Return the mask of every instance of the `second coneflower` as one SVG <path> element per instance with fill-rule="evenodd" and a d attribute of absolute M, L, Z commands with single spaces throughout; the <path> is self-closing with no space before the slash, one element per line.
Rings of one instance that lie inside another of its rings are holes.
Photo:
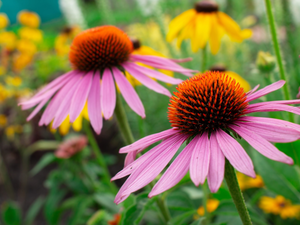
<path fill-rule="evenodd" d="M 203 184 L 207 178 L 209 187 L 212 192 L 216 192 L 222 183 L 224 176 L 225 158 L 237 170 L 251 177 L 255 177 L 254 167 L 252 161 L 244 149 L 233 137 L 237 134 L 263 155 L 273 160 L 293 165 L 293 160 L 277 149 L 271 142 L 291 142 L 300 138 L 300 126 L 296 124 L 277 119 L 248 116 L 247 114 L 257 112 L 280 111 L 287 111 L 300 115 L 300 109 L 286 104 L 299 104 L 300 100 L 274 101 L 249 104 L 250 102 L 259 98 L 282 87 L 286 81 L 279 81 L 257 91 L 258 86 L 246 94 L 236 81 L 223 73 L 215 72 L 207 72 L 193 77 L 179 84 L 177 91 L 170 101 L 168 114 L 169 120 L 173 128 L 141 139 L 132 144 L 122 148 L 119 153 L 128 153 L 127 166 L 115 176 L 114 180 L 130 175 L 121 188 L 115 199 L 116 204 L 124 201 L 131 193 L 140 189 L 155 179 L 171 160 L 183 143 L 187 140 L 187 146 L 181 151 L 150 192 L 149 197 L 157 195 L 169 189 L 175 185 L 190 171 L 190 176 L 195 185 Z M 162 142 L 134 161 L 135 155 L 156 142 L 162 140 Z"/>
<path fill-rule="evenodd" d="M 220 11 L 218 6 L 214 1 L 201 1 L 196 3 L 194 8 L 186 11 L 173 19 L 169 25 L 169 31 L 167 35 L 167 41 L 171 41 L 177 37 L 177 46 L 179 47 L 184 39 L 191 39 L 192 52 L 197 52 L 199 48 L 204 48 L 209 40 L 211 52 L 215 55 L 219 50 L 220 46 L 222 37 L 226 34 L 230 37 L 232 41 L 241 42 L 245 39 L 251 37 L 252 33 L 251 30 L 247 29 L 242 30 L 236 22 L 226 14 Z"/>
<path fill-rule="evenodd" d="M 116 103 L 116 93 L 115 82 L 128 105 L 141 117 L 145 117 L 145 111 L 142 103 L 136 92 L 125 77 L 123 72 L 127 71 L 137 80 L 147 87 L 159 93 L 169 96 L 171 96 L 170 92 L 163 86 L 151 79 L 152 78 L 168 83 L 177 84 L 182 80 L 170 77 L 159 72 L 136 64 L 140 63 L 160 69 L 164 69 L 182 73 L 188 76 L 192 76 L 193 70 L 186 69 L 180 66 L 173 61 L 165 58 L 153 56 L 132 55 L 133 47 L 131 42 L 127 35 L 119 29 L 113 26 L 103 26 L 86 30 L 75 37 L 70 49 L 69 60 L 75 69 L 61 76 L 50 83 L 29 100 L 21 103 L 23 109 L 28 109 L 32 107 L 37 106 L 27 119 L 29 120 L 34 117 L 49 100 L 50 101 L 40 120 L 39 125 L 49 125 L 53 120 L 52 127 L 55 129 L 63 122 L 68 115 L 71 123 L 75 121 L 82 111 L 87 101 L 88 108 L 88 114 L 91 124 L 95 131 L 99 134 L 102 128 L 102 113 L 105 119 L 109 119 L 113 115 Z"/>

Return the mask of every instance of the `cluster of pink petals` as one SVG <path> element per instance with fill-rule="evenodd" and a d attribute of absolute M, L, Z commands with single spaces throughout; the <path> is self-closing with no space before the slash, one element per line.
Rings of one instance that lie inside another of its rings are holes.
<path fill-rule="evenodd" d="M 136 92 L 124 75 L 117 66 L 110 68 L 106 68 L 101 76 L 99 70 L 86 72 L 75 70 L 67 73 L 61 76 L 50 83 L 29 100 L 21 103 L 23 111 L 24 110 L 37 106 L 29 116 L 27 120 L 31 119 L 50 101 L 39 122 L 39 125 L 48 125 L 53 121 L 52 127 L 56 130 L 69 114 L 70 122 L 74 122 L 83 109 L 86 102 L 88 103 L 88 111 L 90 122 L 96 133 L 100 134 L 102 127 L 102 113 L 105 119 L 109 119 L 113 114 L 116 103 L 116 93 L 115 82 L 128 105 L 139 115 L 144 118 L 145 116 L 145 111 L 142 103 Z M 196 71 L 183 68 L 172 60 L 160 57 L 154 56 L 131 55 L 129 60 L 120 65 L 135 78 L 148 88 L 165 95 L 171 96 L 171 93 L 164 87 L 152 79 L 153 78 L 171 84 L 180 84 L 182 80 L 173 78 L 154 70 L 138 65 L 137 61 L 155 68 L 168 70 L 181 73 L 188 76 L 192 76 L 191 73 Z M 177 60 L 179 62 L 184 60 Z"/>
<path fill-rule="evenodd" d="M 86 136 L 82 135 L 80 136 L 73 137 L 63 142 L 58 148 L 55 153 L 55 156 L 59 158 L 63 158 L 66 159 L 71 157 L 75 154 L 82 150 L 87 144 L 88 141 Z"/>
<path fill-rule="evenodd" d="M 215 192 L 219 189 L 224 177 L 224 173 L 225 157 L 235 169 L 251 177 L 255 177 L 254 167 L 252 161 L 243 148 L 238 142 L 227 133 L 220 129 L 208 135 L 208 133 L 196 135 L 193 139 L 180 153 L 161 177 L 149 194 L 150 197 L 157 195 L 169 189 L 178 183 L 185 175 L 189 170 L 191 179 L 196 186 L 204 183 L 206 178 L 211 191 Z M 126 164 L 123 170 L 111 179 L 114 180 L 130 175 L 119 191 L 115 199 L 115 203 L 119 203 L 125 200 L 131 193 L 136 191 L 148 184 L 157 177 L 170 161 L 183 143 L 188 139 L 188 135 L 181 133 L 179 129 L 173 128 L 162 132 L 148 136 L 120 149 L 120 153 L 128 153 Z M 291 142 L 300 138 L 300 126 L 296 124 L 277 119 L 247 116 L 243 116 L 228 127 L 238 134 L 245 140 L 255 149 L 263 155 L 273 160 L 289 164 L 293 164 L 293 160 L 277 149 L 271 142 Z M 300 115 L 300 108 L 287 105 L 289 104 L 299 104 L 300 100 L 288 100 L 286 101 L 271 101 L 252 104 L 247 106 L 247 113 L 278 111 L 285 111 L 294 113 Z M 247 101 L 250 102 L 278 89 L 284 85 L 285 81 L 279 81 L 257 91 L 258 85 L 247 94 Z M 135 160 L 135 155 L 161 139 L 162 142 Z"/>

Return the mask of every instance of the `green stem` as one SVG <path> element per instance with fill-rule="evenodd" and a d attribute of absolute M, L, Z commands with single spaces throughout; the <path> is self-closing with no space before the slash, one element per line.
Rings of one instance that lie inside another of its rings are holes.
<path fill-rule="evenodd" d="M 208 195 L 209 194 L 207 185 L 206 183 L 202 186 L 203 194 L 203 199 L 202 203 L 204 208 L 204 215 L 205 219 L 204 224 L 206 225 L 210 224 L 209 219 L 209 213 L 207 209 Z"/>
<path fill-rule="evenodd" d="M 281 79 L 286 81 L 286 85 L 283 86 L 283 93 L 286 100 L 290 100 L 291 98 L 291 96 L 289 90 L 287 77 L 286 77 L 284 68 L 278 40 L 277 35 L 275 22 L 272 10 L 271 1 L 269 0 L 265 0 L 265 2 L 267 14 L 272 40 L 275 53 L 279 70 L 280 77 Z M 292 113 L 289 113 L 290 122 L 294 122 L 294 117 Z"/>
<path fill-rule="evenodd" d="M 206 70 L 207 58 L 207 47 L 205 47 L 208 45 L 205 45 L 205 46 L 202 50 L 202 59 L 201 68 L 201 72 L 204 72 Z"/>
<path fill-rule="evenodd" d="M 99 147 L 96 141 L 93 133 L 87 121 L 84 121 L 84 129 L 88 138 L 89 142 L 96 157 L 96 159 L 97 161 L 104 171 L 103 178 L 106 184 L 110 187 L 111 190 L 115 195 L 118 191 L 118 189 L 114 183 L 110 182 L 111 178 L 109 171 L 103 156 Z"/>
<path fill-rule="evenodd" d="M 116 104 L 115 113 L 119 127 L 125 142 L 127 145 L 132 144 L 134 141 L 133 135 L 128 122 L 126 114 L 121 101 L 120 94 L 117 94 L 117 100 Z M 164 199 L 160 197 L 161 198 L 158 198 L 156 202 L 165 220 L 166 224 L 167 224 L 170 219 L 171 219 L 169 211 L 165 203 Z M 152 189 L 154 185 L 152 181 L 149 185 L 151 189 Z"/>
<path fill-rule="evenodd" d="M 239 214 L 242 221 L 244 225 L 252 225 L 251 219 L 248 211 L 241 191 L 239 186 L 236 174 L 234 169 L 227 159 L 226 158 L 225 169 L 225 177 L 227 185 L 231 195 Z"/>
<path fill-rule="evenodd" d="M 7 192 L 10 199 L 14 199 L 15 197 L 14 189 L 9 175 L 8 172 L 6 165 L 2 156 L 1 151 L 0 152 L 0 174 L 3 179 L 5 183 L 6 192 Z"/>

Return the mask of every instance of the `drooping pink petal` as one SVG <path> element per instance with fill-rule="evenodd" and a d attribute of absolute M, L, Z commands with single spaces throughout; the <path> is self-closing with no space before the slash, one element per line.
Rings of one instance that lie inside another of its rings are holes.
<path fill-rule="evenodd" d="M 128 105 L 129 105 L 131 109 L 143 118 L 145 118 L 145 110 L 141 101 L 139 97 L 134 89 L 129 82 L 118 68 L 114 67 L 112 69 L 114 77 L 118 86 L 120 91 Z"/>
<path fill-rule="evenodd" d="M 124 167 L 126 167 L 133 162 L 134 162 L 135 158 L 136 160 L 137 151 L 132 151 L 134 152 L 130 152 L 126 155 L 124 163 Z"/>
<path fill-rule="evenodd" d="M 90 71 L 82 78 L 80 83 L 72 98 L 71 102 L 70 111 L 70 122 L 72 123 L 75 121 L 82 111 L 87 100 L 90 90 L 92 83 L 94 71 Z"/>
<path fill-rule="evenodd" d="M 131 144 L 120 149 L 119 153 L 128 153 L 132 151 L 142 150 L 158 141 L 159 141 L 170 136 L 175 134 L 179 131 L 173 128 L 158 133 L 147 136 Z"/>
<path fill-rule="evenodd" d="M 188 62 L 193 60 L 193 58 L 191 57 L 187 58 L 179 59 L 168 59 L 176 63 Z"/>
<path fill-rule="evenodd" d="M 258 103 L 257 104 L 253 104 L 248 106 L 247 109 L 247 113 L 262 112 L 280 111 L 285 111 L 290 112 L 295 114 L 300 115 L 300 110 L 299 108 L 287 105 L 279 104 L 261 104 L 257 105 Z"/>
<path fill-rule="evenodd" d="M 257 85 L 252 89 L 245 94 L 248 95 L 248 96 L 255 92 L 259 87 L 260 85 L 259 84 Z"/>
<path fill-rule="evenodd" d="M 69 115 L 70 111 L 71 101 L 81 81 L 81 79 L 78 79 L 74 86 L 69 89 L 67 93 L 63 98 L 64 98 L 61 102 L 61 103 L 56 112 L 54 118 L 52 126 L 54 129 L 58 128 L 68 115 Z"/>
<path fill-rule="evenodd" d="M 32 100 L 31 98 L 29 101 L 21 103 L 22 104 L 21 108 L 23 109 L 21 110 L 25 110 L 33 107 L 43 101 L 45 100 L 43 99 L 50 99 L 61 86 L 56 87 L 58 88 L 53 89 L 50 91 L 44 94 L 39 96 Z"/>
<path fill-rule="evenodd" d="M 40 127 L 41 126 L 44 125 L 48 125 L 53 120 L 58 109 L 61 105 L 62 101 L 66 98 L 65 97 L 70 90 L 81 78 L 81 76 L 73 76 L 68 83 L 60 89 L 50 102 L 44 112 L 39 122 Z"/>
<path fill-rule="evenodd" d="M 213 193 L 217 192 L 222 183 L 223 179 L 224 179 L 225 163 L 225 158 L 223 153 L 220 147 L 219 146 L 216 136 L 217 135 L 213 132 L 210 137 L 210 145 L 211 143 L 210 152 L 210 159 L 209 170 L 207 178 L 208 184 L 211 191 Z"/>
<path fill-rule="evenodd" d="M 181 145 L 186 139 L 188 135 L 179 134 L 175 136 L 177 136 L 178 140 L 169 144 L 169 146 L 162 151 L 160 153 L 159 157 L 155 157 L 155 156 L 150 157 L 133 172 L 127 180 L 124 185 L 126 185 L 126 189 L 122 192 L 122 195 L 127 195 L 140 189 L 148 184 L 158 176 L 158 175 L 164 168 L 172 158 L 175 154 Z"/>
<path fill-rule="evenodd" d="M 193 76 L 192 72 L 197 72 L 199 71 L 184 68 L 168 59 L 160 57 L 152 58 L 147 58 L 150 56 L 132 55 L 131 56 L 131 60 L 143 63 L 150 66 L 161 69 L 170 70 L 170 71 L 179 72 L 187 76 Z M 159 59 L 164 59 L 162 60 Z"/>
<path fill-rule="evenodd" d="M 236 132 L 244 139 L 255 149 L 263 155 L 273 160 L 281 162 L 288 164 L 293 164 L 293 159 L 289 157 L 277 149 L 276 147 L 266 140 L 259 135 L 255 133 L 255 129 L 248 130 L 246 128 L 233 125 L 228 126 Z"/>
<path fill-rule="evenodd" d="M 122 66 L 135 78 L 142 83 L 142 84 L 150 89 L 151 89 L 158 93 L 166 95 L 170 97 L 171 97 L 171 94 L 168 89 L 159 84 L 155 81 L 140 72 L 133 67 L 132 67 L 131 63 L 123 63 Z"/>
<path fill-rule="evenodd" d="M 277 142 L 281 143 L 292 142 L 298 140 L 300 137 L 300 132 L 292 128 L 288 128 L 283 126 L 279 126 L 275 124 L 260 124 L 258 123 L 238 121 L 234 123 L 239 126 L 244 127 L 248 129 L 255 130 L 255 134 L 256 133 L 261 136 L 265 139 L 272 142 Z"/>
<path fill-rule="evenodd" d="M 265 87 L 266 88 L 263 88 L 256 92 L 247 96 L 247 101 L 252 101 L 261 97 L 265 95 L 281 88 L 285 83 L 285 81 L 283 80 L 279 80 L 281 81 L 278 81 Z"/>
<path fill-rule="evenodd" d="M 233 167 L 237 169 L 239 171 L 251 177 L 255 178 L 256 176 L 253 165 L 252 161 L 243 148 L 237 141 L 221 129 L 216 130 L 216 135 L 218 143 L 224 155 L 229 161 Z"/>
<path fill-rule="evenodd" d="M 88 98 L 88 109 L 89 119 L 91 124 L 93 128 L 97 134 L 100 134 L 102 127 L 103 123 L 102 118 L 101 99 L 100 79 L 100 72 L 97 70 L 95 73 L 92 83 L 92 84 Z"/>
<path fill-rule="evenodd" d="M 27 118 L 26 120 L 28 121 L 32 119 L 41 109 L 49 100 L 51 97 L 51 95 L 49 96 L 39 103 L 39 104 L 32 112 Z"/>
<path fill-rule="evenodd" d="M 178 84 L 182 82 L 182 80 L 181 79 L 177 79 L 166 75 L 158 71 L 141 66 L 134 63 L 130 63 L 128 62 L 129 65 L 142 73 L 148 76 L 164 82 L 172 84 Z"/>
<path fill-rule="evenodd" d="M 113 115 L 116 104 L 116 93 L 114 81 L 110 69 L 106 68 L 103 73 L 102 77 L 101 90 L 101 103 L 103 115 L 105 119 L 108 119 Z"/>
<path fill-rule="evenodd" d="M 169 137 L 164 140 L 159 144 L 147 152 L 124 168 L 114 176 L 111 180 L 114 180 L 119 179 L 128 175 L 132 173 L 142 164 L 151 157 L 159 157 L 161 151 L 163 151 L 170 146 L 170 143 L 176 142 L 178 139 L 178 135 L 174 135 L 170 137 Z"/>
<path fill-rule="evenodd" d="M 186 174 L 188 171 L 192 154 L 193 151 L 197 142 L 195 141 L 192 143 L 190 142 L 175 159 L 153 188 L 149 194 L 150 198 L 163 192 L 171 188 L 177 184 Z"/>
<path fill-rule="evenodd" d="M 202 184 L 204 183 L 208 173 L 210 158 L 210 143 L 208 138 L 208 134 L 209 133 L 205 132 L 201 135 L 196 135 L 193 140 L 194 141 L 195 139 L 196 144 L 193 151 L 190 163 L 190 175 L 191 179 L 196 186 L 199 186 L 200 182 Z"/>

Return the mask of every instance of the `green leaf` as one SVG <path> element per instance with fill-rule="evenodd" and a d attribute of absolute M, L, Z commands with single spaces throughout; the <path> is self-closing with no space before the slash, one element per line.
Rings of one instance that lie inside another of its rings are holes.
<path fill-rule="evenodd" d="M 2 220 L 4 221 L 5 225 L 21 225 L 21 213 L 20 209 L 16 203 L 12 202 L 6 202 L 2 207 Z"/>
<path fill-rule="evenodd" d="M 299 176 L 299 175 L 293 166 L 288 165 L 281 163 L 273 161 L 259 154 L 258 152 L 254 151 L 253 154 L 255 167 L 257 171 L 262 177 L 267 188 L 269 190 L 276 194 L 281 195 L 293 202 L 300 202 L 300 195 L 298 191 L 300 187 L 299 179 L 294 178 Z"/>
<path fill-rule="evenodd" d="M 33 176 L 39 172 L 45 167 L 56 160 L 56 158 L 54 154 L 52 153 L 47 153 L 49 154 L 45 154 L 39 161 L 35 166 L 30 172 L 30 175 Z"/>
<path fill-rule="evenodd" d="M 192 215 L 196 214 L 198 212 L 195 210 L 191 210 L 191 211 L 184 213 L 178 216 L 171 219 L 168 223 L 168 225 L 175 225 L 182 224 L 186 224 L 186 220 L 191 219 Z"/>
<path fill-rule="evenodd" d="M 87 225 L 98 225 L 103 224 L 106 217 L 106 212 L 103 210 L 98 210 L 97 212 L 93 214 L 91 218 L 87 221 Z"/>
<path fill-rule="evenodd" d="M 45 201 L 43 197 L 40 197 L 35 200 L 35 201 L 30 207 L 27 212 L 25 219 L 25 221 L 24 221 L 26 225 L 31 225 L 41 209 Z"/>
<path fill-rule="evenodd" d="M 200 218 L 196 220 L 192 223 L 189 225 L 201 225 L 202 223 L 205 219 L 203 216 L 202 218 Z"/>
<path fill-rule="evenodd" d="M 114 198 L 115 196 L 110 193 L 99 193 L 94 195 L 94 200 L 104 207 L 109 210 L 113 213 L 115 213 L 119 212 L 120 208 L 119 206 L 114 203 Z"/>
<path fill-rule="evenodd" d="M 79 224 L 79 222 L 84 214 L 88 208 L 93 202 L 93 199 L 91 197 L 87 197 L 83 199 L 79 202 L 78 203 L 74 209 L 71 211 L 73 212 L 71 216 L 68 224 L 71 225 L 75 225 Z"/>
<path fill-rule="evenodd" d="M 172 209 L 178 211 L 190 211 L 194 209 L 194 205 L 189 196 L 189 195 L 181 190 L 177 190 L 177 191 L 170 193 L 167 197 L 167 204 L 169 209 Z M 200 190 L 199 191 L 200 193 Z"/>
<path fill-rule="evenodd" d="M 231 196 L 229 190 L 223 187 L 220 187 L 220 188 L 217 192 L 212 194 L 213 198 L 220 200 L 218 201 L 224 200 L 228 200 L 233 198 Z"/>
<path fill-rule="evenodd" d="M 26 148 L 27 153 L 31 154 L 36 151 L 53 150 L 57 149 L 60 143 L 56 141 L 40 140 L 42 141 L 38 141 Z"/>
<path fill-rule="evenodd" d="M 276 143 L 275 145 L 279 150 L 283 152 L 289 156 L 293 159 L 295 164 L 299 166 L 300 166 L 300 150 L 299 152 L 300 146 L 300 140 L 297 140 L 297 141 L 290 143 Z"/>

